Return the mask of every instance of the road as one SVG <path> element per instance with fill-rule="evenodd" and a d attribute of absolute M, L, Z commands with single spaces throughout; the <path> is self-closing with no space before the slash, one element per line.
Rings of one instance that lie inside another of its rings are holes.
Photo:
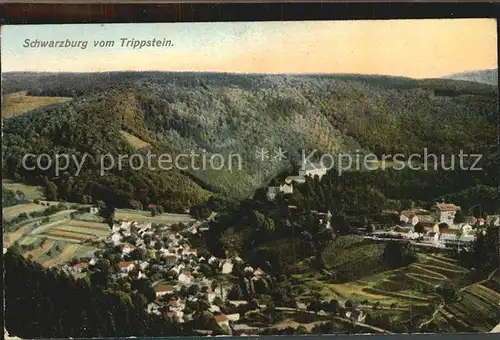
<path fill-rule="evenodd" d="M 493 333 L 500 333 L 500 323 L 490 332 Z"/>
<path fill-rule="evenodd" d="M 394 334 L 386 330 L 373 326 L 364 323 L 356 322 L 355 324 L 360 327 L 373 331 L 378 332 L 376 333 L 392 334 Z M 316 315 L 316 314 L 315 312 L 300 309 L 296 308 L 284 307 L 275 307 L 276 310 L 294 312 L 304 312 L 309 314 Z M 346 323 L 352 324 L 352 321 L 346 318 L 344 318 L 336 316 L 332 316 L 331 313 L 326 313 L 326 312 L 322 314 L 318 314 L 317 315 L 329 316 L 333 318 L 332 319 L 340 321 Z"/>

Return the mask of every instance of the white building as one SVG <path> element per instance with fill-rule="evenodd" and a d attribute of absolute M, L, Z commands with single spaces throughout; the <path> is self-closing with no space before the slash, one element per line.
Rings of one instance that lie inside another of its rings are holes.
<path fill-rule="evenodd" d="M 445 223 L 449 225 L 452 225 L 457 211 L 460 208 L 453 204 L 441 203 L 437 203 L 432 206 L 431 210 L 435 218 L 438 222 L 439 223 Z"/>
<path fill-rule="evenodd" d="M 268 187 L 268 189 L 267 196 L 268 200 L 273 201 L 280 192 L 281 192 L 285 194 L 289 194 L 293 193 L 293 185 L 291 184 L 285 184 L 278 186 L 274 186 Z"/>
<path fill-rule="evenodd" d="M 232 271 L 234 266 L 231 261 L 227 261 L 222 264 L 222 274 L 230 274 Z"/>
<path fill-rule="evenodd" d="M 327 172 L 330 169 L 325 167 L 321 164 L 303 163 L 300 170 L 299 171 L 299 176 L 303 176 L 304 177 L 309 176 L 311 177 L 318 176 L 320 180 Z"/>

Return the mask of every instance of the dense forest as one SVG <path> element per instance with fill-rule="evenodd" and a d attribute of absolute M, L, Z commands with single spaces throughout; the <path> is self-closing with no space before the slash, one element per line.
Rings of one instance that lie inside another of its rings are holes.
<path fill-rule="evenodd" d="M 145 312 L 145 307 L 148 302 L 146 296 L 139 291 L 129 292 L 118 290 L 107 289 L 98 280 L 86 278 L 76 279 L 58 269 L 45 269 L 40 264 L 26 259 L 12 247 L 4 256 L 5 276 L 5 308 L 7 312 L 5 321 L 8 326 L 9 333 L 18 335 L 24 338 L 61 338 L 70 335 L 74 337 L 116 337 L 133 335 L 138 336 L 177 336 L 186 335 L 178 324 L 171 324 L 162 317 Z"/>
<path fill-rule="evenodd" d="M 395 199 L 417 195 L 420 200 L 429 201 L 446 195 L 468 202 L 468 191 L 483 196 L 497 186 L 498 172 L 497 142 L 498 134 L 497 87 L 469 82 L 436 79 L 420 80 L 392 77 L 340 75 L 333 76 L 239 75 L 202 73 L 119 72 L 84 74 L 46 74 L 8 73 L 4 75 L 5 94 L 23 90 L 32 95 L 73 97 L 72 101 L 41 108 L 7 119 L 4 124 L 3 174 L 15 180 L 45 186 L 47 198 L 87 203 L 99 199 L 125 207 L 133 200 L 158 204 L 171 211 L 179 211 L 203 202 L 212 195 L 239 199 L 251 196 L 256 189 L 267 184 L 282 171 L 291 171 L 301 158 L 301 150 L 318 150 L 317 154 L 360 151 L 378 154 L 422 153 L 424 148 L 433 153 L 449 155 L 457 152 L 483 154 L 482 165 L 485 171 L 442 171 L 436 174 L 431 171 L 405 171 L 373 176 L 370 181 L 381 180 L 384 184 L 375 184 L 388 198 Z M 134 170 L 125 162 L 122 169 L 113 169 L 100 174 L 99 156 L 109 153 L 115 156 L 145 153 L 149 150 L 153 154 L 177 155 L 192 152 L 209 155 L 241 155 L 243 169 L 201 170 Z M 64 153 L 80 157 L 87 152 L 94 161 L 87 160 L 78 176 L 73 163 L 64 173 L 57 175 L 53 169 L 24 170 L 20 163 L 26 153 Z M 257 147 L 272 151 L 281 148 L 287 152 L 288 160 L 259 161 L 256 156 Z M 137 151 L 123 136 L 124 131 L 147 144 Z"/>

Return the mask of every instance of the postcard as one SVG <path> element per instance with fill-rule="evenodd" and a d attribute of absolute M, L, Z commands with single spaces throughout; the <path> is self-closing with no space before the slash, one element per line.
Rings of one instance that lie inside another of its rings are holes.
<path fill-rule="evenodd" d="M 500 331 L 500 204 L 498 188 L 498 97 L 497 22 L 491 19 L 423 19 L 403 20 L 243 22 L 116 24 L 20 25 L 2 27 L 2 216 L 5 277 L 5 335 L 12 338 L 60 338 L 246 335 L 476 333 Z"/>

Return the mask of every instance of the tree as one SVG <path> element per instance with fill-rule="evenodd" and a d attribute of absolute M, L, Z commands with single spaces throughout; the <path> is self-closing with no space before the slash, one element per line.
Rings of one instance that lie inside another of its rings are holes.
<path fill-rule="evenodd" d="M 462 209 L 458 209 L 455 214 L 454 221 L 455 225 L 456 224 L 464 223 L 465 221 L 465 217 L 463 212 Z"/>
<path fill-rule="evenodd" d="M 391 268 L 398 268 L 406 266 L 414 262 L 417 258 L 413 248 L 409 242 L 390 241 L 386 246 L 383 253 L 382 257 L 384 262 Z"/>
<path fill-rule="evenodd" d="M 44 191 L 46 199 L 50 201 L 54 201 L 57 200 L 58 194 L 57 186 L 53 182 L 49 181 L 47 177 L 45 177 L 44 180 Z"/>
<path fill-rule="evenodd" d="M 331 312 L 329 313 L 337 314 L 340 310 L 340 305 L 339 301 L 335 299 L 331 299 L 328 303 L 327 308 L 326 306 L 326 311 Z"/>
<path fill-rule="evenodd" d="M 414 230 L 416 233 L 423 234 L 425 233 L 425 228 L 423 224 L 419 222 L 414 226 Z"/>

